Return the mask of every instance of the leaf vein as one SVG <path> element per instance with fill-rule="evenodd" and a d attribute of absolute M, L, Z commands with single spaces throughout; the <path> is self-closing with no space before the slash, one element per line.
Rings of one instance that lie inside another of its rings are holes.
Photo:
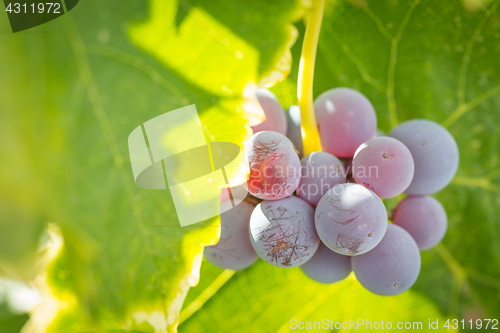
<path fill-rule="evenodd" d="M 474 44 L 485 25 L 491 15 L 496 9 L 500 1 L 500 0 L 497 0 L 485 13 L 482 19 L 476 28 L 473 34 L 466 44 L 466 49 L 462 61 L 459 77 L 459 81 L 457 95 L 458 102 L 459 106 L 466 104 L 466 99 L 465 95 L 466 91 L 466 81 L 467 73 L 470 62 L 471 57 Z"/>
<path fill-rule="evenodd" d="M 350 276 L 341 282 L 334 284 L 330 286 L 323 292 L 318 295 L 318 296 L 308 303 L 299 311 L 291 317 L 299 322 L 304 320 L 318 309 L 335 295 L 344 289 L 349 285 L 352 285 L 355 279 L 352 273 Z M 285 333 L 291 330 L 289 322 L 287 320 L 277 331 L 277 333 Z"/>
<path fill-rule="evenodd" d="M 170 81 L 159 73 L 158 71 L 141 59 L 128 53 L 113 47 L 100 45 L 91 45 L 88 49 L 88 53 L 91 54 L 110 58 L 135 68 L 139 70 L 150 78 L 154 82 L 165 88 L 168 91 L 173 94 L 181 101 L 182 105 L 188 105 L 189 101 L 186 95 Z"/>
<path fill-rule="evenodd" d="M 327 25 L 326 32 L 330 34 L 340 46 L 342 50 L 355 65 L 360 73 L 362 79 L 373 87 L 383 93 L 386 89 L 386 87 L 371 76 L 366 69 L 362 61 L 356 56 L 345 42 L 341 40 L 340 36 L 336 33 L 331 25 Z"/>
<path fill-rule="evenodd" d="M 395 87 L 395 75 L 398 52 L 398 46 L 404 32 L 415 8 L 419 4 L 420 0 L 415 0 L 411 5 L 406 14 L 401 24 L 398 29 L 396 36 L 392 39 L 391 43 L 390 56 L 388 70 L 388 74 L 386 94 L 388 103 L 389 114 L 391 126 L 393 127 L 397 126 L 398 122 L 397 109 L 394 93 Z"/>
<path fill-rule="evenodd" d="M 390 41 L 391 41 L 395 38 L 383 24 L 376 14 L 367 6 L 369 5 L 364 5 L 363 8 L 364 10 L 374 22 L 377 26 L 380 32 Z"/>
<path fill-rule="evenodd" d="M 73 49 L 78 70 L 81 80 L 85 82 L 88 95 L 92 106 L 93 112 L 96 118 L 109 150 L 113 158 L 113 163 L 118 172 L 121 182 L 123 185 L 135 220 L 145 245 L 146 251 L 149 255 L 152 261 L 154 271 L 158 278 L 158 289 L 161 290 L 162 281 L 161 283 L 162 276 L 158 274 L 158 264 L 151 245 L 147 236 L 147 232 L 145 226 L 140 210 L 136 203 L 132 189 L 123 168 L 124 161 L 119 149 L 116 139 L 113 134 L 109 120 L 104 109 L 100 95 L 92 74 L 89 63 L 87 50 L 84 42 L 73 19 L 69 18 L 64 21 L 68 29 L 64 29 L 67 33 L 69 42 Z M 163 300 L 162 307 L 166 319 L 168 316 L 165 301 L 165 297 L 161 292 L 160 296 Z"/>

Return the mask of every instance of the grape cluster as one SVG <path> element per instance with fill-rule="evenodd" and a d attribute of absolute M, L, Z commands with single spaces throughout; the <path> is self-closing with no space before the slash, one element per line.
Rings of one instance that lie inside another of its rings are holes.
<path fill-rule="evenodd" d="M 221 268 L 237 270 L 248 267 L 260 258 L 272 265 L 285 268 L 299 266 L 308 277 L 321 283 L 333 283 L 344 279 L 353 271 L 361 284 L 373 293 L 381 295 L 397 295 L 411 287 L 417 279 L 421 266 L 420 250 L 427 250 L 437 245 L 445 235 L 447 227 L 447 215 L 441 204 L 429 195 L 443 189 L 452 179 L 458 168 L 459 154 L 455 140 L 445 128 L 429 120 L 417 119 L 404 122 L 385 135 L 377 130 L 375 110 L 369 100 L 359 92 L 348 88 L 335 88 L 322 94 L 313 102 L 323 151 L 304 156 L 300 123 L 300 109 L 293 105 L 286 114 L 277 99 L 268 89 L 257 90 L 257 97 L 266 115 L 266 121 L 253 128 L 254 134 L 244 145 L 244 152 L 250 168 L 250 175 L 245 186 L 250 194 L 245 201 L 221 215 L 221 235 L 219 243 L 204 250 L 208 261 Z M 404 194 L 408 195 L 395 207 L 391 224 L 382 199 L 395 197 Z"/>

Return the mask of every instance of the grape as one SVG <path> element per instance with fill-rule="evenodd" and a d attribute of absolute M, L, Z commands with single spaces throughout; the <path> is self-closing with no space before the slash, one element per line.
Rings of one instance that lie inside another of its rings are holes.
<path fill-rule="evenodd" d="M 387 212 L 384 205 L 379 197 L 370 190 L 361 185 L 353 183 L 346 183 L 337 185 L 328 191 L 321 199 L 316 207 L 315 218 L 316 230 L 322 242 L 332 250 L 340 254 L 347 255 L 360 255 L 369 251 L 375 247 L 381 240 L 385 233 L 387 226 Z"/>
<path fill-rule="evenodd" d="M 293 267 L 301 265 L 311 258 L 316 251 L 320 242 L 314 226 L 314 209 L 306 202 L 295 196 L 276 201 L 264 201 L 255 208 L 250 219 L 250 239 L 255 250 L 262 259 L 271 264 L 278 267 Z"/>
<path fill-rule="evenodd" d="M 332 251 L 321 242 L 318 249 L 312 258 L 304 264 L 300 266 L 303 272 L 309 277 L 317 282 L 326 283 L 332 283 L 340 281 L 346 278 L 352 270 L 351 267 L 351 261 L 349 256 L 343 256 Z"/>
<path fill-rule="evenodd" d="M 393 223 L 398 225 L 407 231 L 415 240 L 420 250 L 430 249 L 439 243 L 443 238 L 447 229 L 447 215 L 442 205 L 434 198 L 427 196 L 409 196 L 400 202 L 396 207 L 393 219 Z"/>
<path fill-rule="evenodd" d="M 330 153 L 338 157 L 347 158 L 352 157 L 359 146 L 361 144 L 374 136 L 376 131 L 376 117 L 374 109 L 372 105 L 364 95 L 352 89 L 346 88 L 334 88 L 323 93 L 314 101 L 314 108 L 323 151 Z"/>
<path fill-rule="evenodd" d="M 344 183 L 346 179 L 346 175 L 341 161 L 331 154 L 323 152 L 313 152 L 301 160 L 301 167 L 302 177 L 297 190 L 297 195 L 310 204 L 316 206 L 321 198 L 329 189 L 338 184 Z"/>
<path fill-rule="evenodd" d="M 403 122 L 391 131 L 388 135 L 402 142 L 411 151 L 415 165 L 415 173 L 412 181 L 405 193 L 411 195 L 422 195 L 434 193 L 445 187 L 452 179 L 457 171 L 459 160 L 459 153 L 457 145 L 454 139 L 446 129 L 437 123 L 428 120 L 418 119 Z"/>
<path fill-rule="evenodd" d="M 250 203 L 243 201 L 235 207 L 221 214 L 221 233 L 219 242 L 215 245 L 206 247 L 204 253 L 207 260 L 219 268 L 237 270 L 243 269 L 253 264 L 259 258 L 252 246 L 249 236 L 249 223 L 251 214 L 254 208 Z"/>
<path fill-rule="evenodd" d="M 266 200 L 278 200 L 291 195 L 296 189 L 300 181 L 300 161 L 296 153 L 290 140 L 283 135 L 279 133 L 271 131 L 263 131 L 255 134 L 245 142 L 245 155 L 248 160 L 250 168 L 250 174 L 247 183 L 247 188 L 250 193 L 258 198 Z"/>
<path fill-rule="evenodd" d="M 299 152 L 299 158 L 303 158 L 303 145 L 301 131 L 301 121 L 300 108 L 296 105 L 292 105 L 286 113 L 287 121 L 287 137 L 291 140 L 295 147 Z"/>
<path fill-rule="evenodd" d="M 285 113 L 281 105 L 276 97 L 272 92 L 267 89 L 256 89 L 256 96 L 263 110 L 266 117 L 266 120 L 260 124 L 252 127 L 253 132 L 255 133 L 263 131 L 275 131 L 284 135 L 286 135 L 287 131 L 287 121 Z"/>
<path fill-rule="evenodd" d="M 407 231 L 397 225 L 389 224 L 384 237 L 380 243 L 371 251 L 351 259 L 352 268 L 359 282 L 368 290 L 376 294 L 384 296 L 396 295 L 405 291 L 411 287 L 417 279 L 420 271 L 421 261 L 419 250 L 415 241 Z"/>
<path fill-rule="evenodd" d="M 353 175 L 357 183 L 365 186 L 370 189 L 382 198 L 392 198 L 402 193 L 410 184 L 412 180 L 414 172 L 414 164 L 412 156 L 407 147 L 399 141 L 390 137 L 377 137 L 369 140 L 362 144 L 357 150 L 353 159 Z"/>

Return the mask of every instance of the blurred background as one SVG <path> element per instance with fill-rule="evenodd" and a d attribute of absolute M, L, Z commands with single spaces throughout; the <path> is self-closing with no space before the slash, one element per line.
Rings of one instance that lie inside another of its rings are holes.
<path fill-rule="evenodd" d="M 500 0 L 394 1 L 327 0 L 319 44 L 314 84 L 314 96 L 334 87 L 351 87 L 364 93 L 376 108 L 379 129 L 387 133 L 396 122 L 422 117 L 441 123 L 454 135 L 460 150 L 460 167 L 451 185 L 435 195 L 447 211 L 450 229 L 439 247 L 422 253 L 422 271 L 413 289 L 394 297 L 378 297 L 363 289 L 353 277 L 334 285 L 322 285 L 307 278 L 298 268 L 278 269 L 260 261 L 242 272 L 220 270 L 202 259 L 203 245 L 216 243 L 219 222 L 216 218 L 181 229 L 168 191 L 144 190 L 135 185 L 129 160 L 127 142 L 130 131 L 149 119 L 179 107 L 196 104 L 207 141 L 227 141 L 241 144 L 248 135 L 253 115 L 245 106 L 248 88 L 271 87 L 285 109 L 297 103 L 297 73 L 308 1 L 151 0 L 147 1 L 87 0 L 56 20 L 13 35 L 6 14 L 0 14 L 0 332 L 172 332 L 179 323 L 179 332 L 290 332 L 290 320 L 307 321 L 363 319 L 375 322 L 422 322 L 425 331 L 429 322 L 439 320 L 441 332 L 447 320 L 500 319 L 500 153 L 500 65 Z M 398 202 L 386 199 L 388 210 Z"/>

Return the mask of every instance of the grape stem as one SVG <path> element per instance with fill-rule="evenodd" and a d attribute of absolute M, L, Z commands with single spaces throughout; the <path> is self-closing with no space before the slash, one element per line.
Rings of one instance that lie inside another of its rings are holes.
<path fill-rule="evenodd" d="M 301 129 L 303 142 L 304 156 L 313 152 L 322 150 L 313 106 L 313 85 L 315 62 L 318 42 L 324 10 L 324 4 L 325 0 L 313 0 L 311 11 L 308 20 L 304 37 L 301 54 L 298 78 L 298 99 L 301 112 Z"/>

